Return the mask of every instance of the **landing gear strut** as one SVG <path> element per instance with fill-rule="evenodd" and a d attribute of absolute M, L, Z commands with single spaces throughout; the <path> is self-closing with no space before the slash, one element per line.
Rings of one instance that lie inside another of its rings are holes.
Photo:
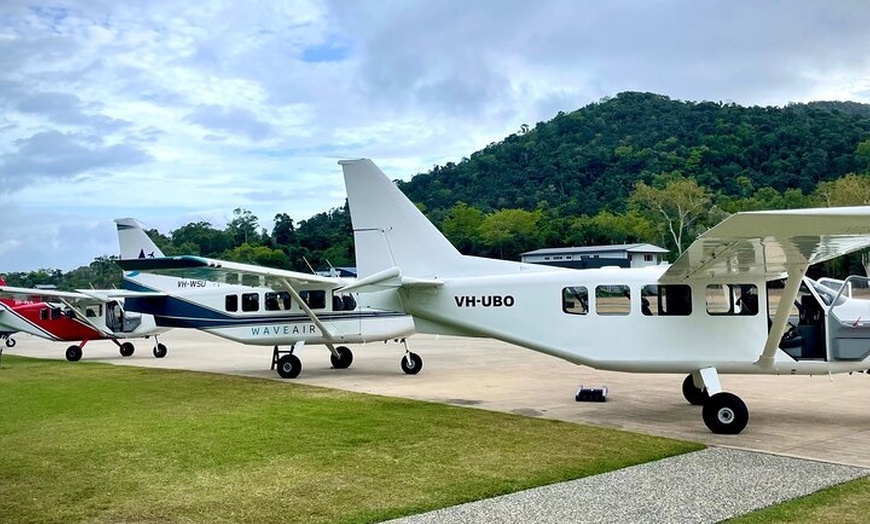
<path fill-rule="evenodd" d="M 283 350 L 279 350 L 279 346 L 274 346 L 273 351 L 272 364 L 271 369 L 277 369 L 277 373 L 281 378 L 290 379 L 298 377 L 302 369 L 302 364 L 300 359 L 294 353 L 296 345 L 294 343 L 289 351 Z"/>
<path fill-rule="evenodd" d="M 167 347 L 164 344 L 160 343 L 156 335 L 155 336 L 155 345 L 152 351 L 154 357 L 159 359 L 163 358 L 167 355 L 168 351 Z"/>
<path fill-rule="evenodd" d="M 702 399 L 703 395 L 710 395 L 703 401 L 702 416 L 705 425 L 715 434 L 739 434 L 747 425 L 749 418 L 749 412 L 745 403 L 736 395 L 722 391 L 717 372 L 715 368 L 705 368 L 696 372 L 703 383 L 703 389 L 694 385 L 693 375 L 689 375 L 683 382 L 683 393 L 687 400 L 693 404 L 692 400 Z"/>
<path fill-rule="evenodd" d="M 408 348 L 406 340 L 404 337 L 401 341 L 405 348 L 405 353 L 400 362 L 401 369 L 405 374 L 414 375 L 418 374 L 422 370 L 423 364 L 423 360 L 418 354 L 411 352 Z"/>

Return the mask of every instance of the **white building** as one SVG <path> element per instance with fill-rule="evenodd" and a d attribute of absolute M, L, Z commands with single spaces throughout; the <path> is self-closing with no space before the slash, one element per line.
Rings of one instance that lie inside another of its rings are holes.
<path fill-rule="evenodd" d="M 629 244 L 539 249 L 521 254 L 521 262 L 565 267 L 578 269 L 608 266 L 631 267 L 638 267 L 655 266 L 662 262 L 668 250 L 651 244 L 643 243 Z"/>

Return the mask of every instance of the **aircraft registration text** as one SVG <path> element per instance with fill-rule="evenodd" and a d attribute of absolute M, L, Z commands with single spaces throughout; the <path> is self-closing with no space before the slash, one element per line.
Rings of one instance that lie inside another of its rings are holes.
<path fill-rule="evenodd" d="M 457 307 L 513 307 L 515 302 L 514 296 L 508 295 L 483 295 L 481 296 L 469 295 L 463 296 L 454 296 Z"/>

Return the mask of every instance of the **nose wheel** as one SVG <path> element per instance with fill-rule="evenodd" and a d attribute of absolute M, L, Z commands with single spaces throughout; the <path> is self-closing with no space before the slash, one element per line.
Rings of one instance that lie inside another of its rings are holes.
<path fill-rule="evenodd" d="M 401 360 L 400 365 L 403 372 L 409 375 L 416 375 L 422 370 L 423 364 L 423 360 L 418 354 L 408 351 L 407 351 Z"/>

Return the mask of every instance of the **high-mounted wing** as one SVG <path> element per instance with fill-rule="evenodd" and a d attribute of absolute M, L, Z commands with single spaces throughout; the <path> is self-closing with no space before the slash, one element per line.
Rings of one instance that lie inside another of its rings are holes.
<path fill-rule="evenodd" d="M 283 287 L 288 283 L 298 288 L 314 285 L 337 288 L 349 283 L 344 279 L 317 275 L 253 265 L 195 256 L 174 256 L 172 257 L 142 258 L 117 260 L 116 262 L 124 271 L 139 271 L 170 276 L 225 282 L 241 282 L 240 277 L 244 275 L 263 277 L 267 285 Z"/>
<path fill-rule="evenodd" d="M 800 283 L 809 266 L 866 248 L 870 247 L 870 206 L 826 208 L 749 212 L 735 214 L 704 233 L 667 269 L 659 280 L 664 283 L 680 283 L 695 280 L 771 280 L 788 276 L 786 285 L 782 292 L 776 314 L 772 320 L 766 342 L 756 364 L 765 369 L 772 369 L 779 342 L 786 328 L 790 307 L 778 307 L 784 304 L 791 304 L 797 295 Z"/>
<path fill-rule="evenodd" d="M 870 247 L 870 206 L 856 207 L 825 208 L 748 212 L 734 214 L 700 236 L 670 267 L 660 279 L 664 283 L 684 282 L 697 279 L 726 279 L 730 277 L 762 277 L 769 280 L 851 252 Z"/>

